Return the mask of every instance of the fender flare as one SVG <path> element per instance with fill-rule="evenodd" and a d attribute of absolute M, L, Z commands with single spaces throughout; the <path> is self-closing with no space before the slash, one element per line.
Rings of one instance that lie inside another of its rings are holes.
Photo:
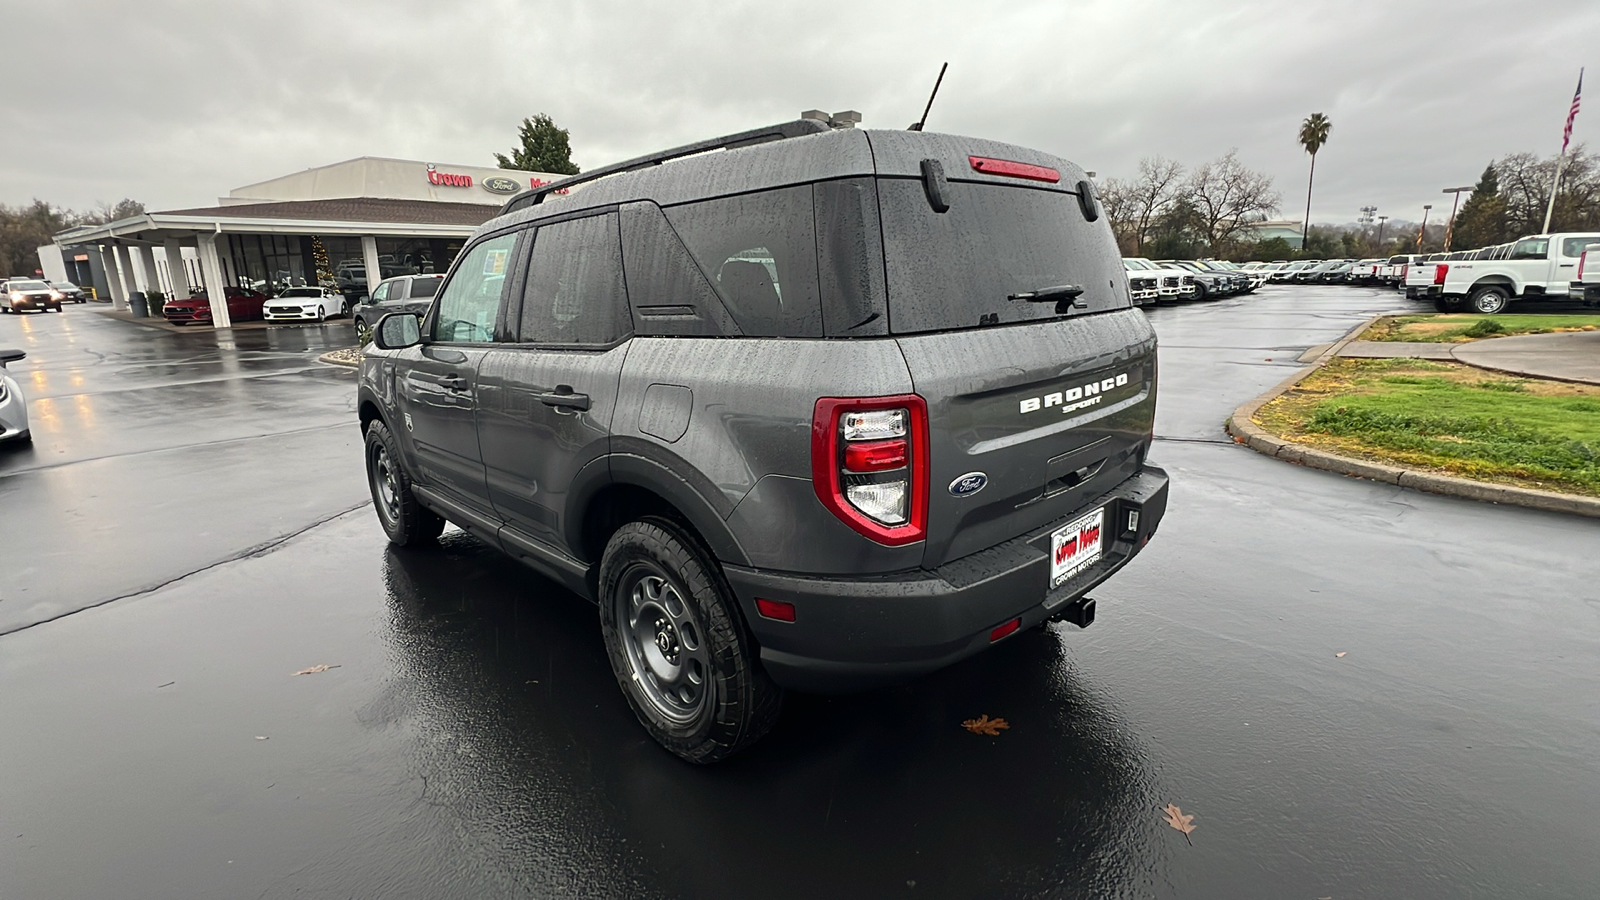
<path fill-rule="evenodd" d="M 683 462 L 643 441 L 614 438 L 613 452 L 590 462 L 575 477 L 569 492 L 567 504 L 568 513 L 564 518 L 564 537 L 568 547 L 581 551 L 590 503 L 603 489 L 619 485 L 631 485 L 658 495 L 680 513 L 705 541 L 718 560 L 735 565 L 749 565 L 748 557 L 725 521 L 733 506 L 709 479 Z"/>

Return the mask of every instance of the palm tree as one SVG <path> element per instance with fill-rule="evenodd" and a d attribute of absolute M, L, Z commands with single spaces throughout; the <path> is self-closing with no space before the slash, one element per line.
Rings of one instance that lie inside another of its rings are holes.
<path fill-rule="evenodd" d="M 1309 236 L 1309 220 L 1316 154 L 1326 143 L 1332 125 L 1323 113 L 1317 112 L 1307 117 L 1300 126 L 1298 140 L 1311 157 L 1310 177 L 1308 179 L 1308 187 L 1305 220 L 1303 227 L 1302 248 L 1303 253 Z"/>

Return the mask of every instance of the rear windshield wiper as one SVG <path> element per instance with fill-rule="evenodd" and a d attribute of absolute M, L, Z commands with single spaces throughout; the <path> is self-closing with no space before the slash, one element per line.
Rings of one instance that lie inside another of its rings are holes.
<path fill-rule="evenodd" d="M 1030 291 L 1010 294 L 1007 299 L 1011 301 L 1023 301 L 1033 303 L 1055 302 L 1057 314 L 1067 314 L 1073 309 L 1088 309 L 1088 302 L 1079 302 L 1077 298 L 1086 291 L 1081 285 L 1058 285 Z"/>

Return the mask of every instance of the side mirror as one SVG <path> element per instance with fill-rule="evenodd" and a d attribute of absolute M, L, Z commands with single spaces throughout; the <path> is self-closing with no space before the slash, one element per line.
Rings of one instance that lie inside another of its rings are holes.
<path fill-rule="evenodd" d="M 25 352 L 19 349 L 0 349 L 0 368 L 6 364 L 24 359 L 26 355 Z"/>
<path fill-rule="evenodd" d="M 409 313 L 391 313 L 381 318 L 375 331 L 374 342 L 379 350 L 399 350 L 419 344 L 421 340 L 419 318 Z"/>

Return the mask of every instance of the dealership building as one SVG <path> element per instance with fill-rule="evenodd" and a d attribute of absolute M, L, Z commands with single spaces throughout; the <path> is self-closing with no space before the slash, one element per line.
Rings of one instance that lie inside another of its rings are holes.
<path fill-rule="evenodd" d="M 244 287 L 271 293 L 293 285 L 336 284 L 352 302 L 383 278 L 395 275 L 445 271 L 471 233 L 517 192 L 564 177 L 547 173 L 362 157 L 235 188 L 214 206 L 151 212 L 100 225 L 78 227 L 59 233 L 38 254 L 45 279 L 90 285 L 123 310 L 135 291 L 185 297 L 203 289 L 211 300 L 213 322 L 218 328 L 231 325 L 221 287 Z"/>

